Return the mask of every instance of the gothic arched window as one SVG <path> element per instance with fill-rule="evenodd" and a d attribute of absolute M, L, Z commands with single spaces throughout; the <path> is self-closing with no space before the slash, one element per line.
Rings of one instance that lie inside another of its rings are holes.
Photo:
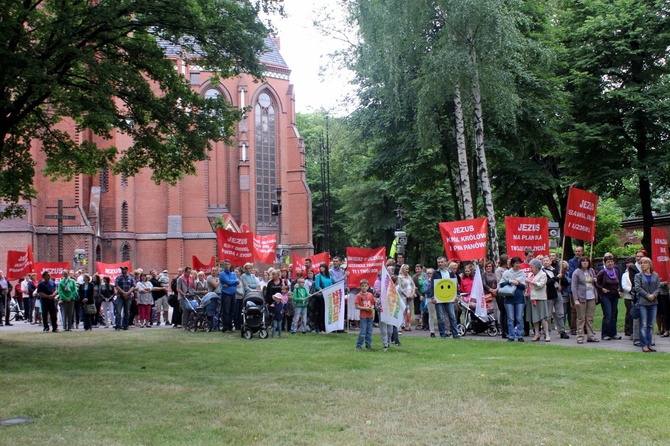
<path fill-rule="evenodd" d="M 271 217 L 271 204 L 275 197 L 277 184 L 276 173 L 276 143 L 275 120 L 275 110 L 271 98 L 266 92 L 259 94 L 255 109 L 255 144 L 256 190 L 256 205 L 257 223 L 261 226 L 266 226 L 276 222 L 276 217 Z"/>
<path fill-rule="evenodd" d="M 121 230 L 124 231 L 128 231 L 128 203 L 124 200 L 121 205 Z"/>
<path fill-rule="evenodd" d="M 130 247 L 128 243 L 124 243 L 122 247 L 121 258 L 122 261 L 129 261 L 130 259 Z"/>

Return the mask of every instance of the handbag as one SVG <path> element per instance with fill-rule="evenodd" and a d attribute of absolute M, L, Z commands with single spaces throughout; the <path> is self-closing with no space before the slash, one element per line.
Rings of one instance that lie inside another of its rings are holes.
<path fill-rule="evenodd" d="M 499 289 L 498 294 L 499 295 L 505 297 L 510 297 L 514 296 L 517 287 L 507 282 L 504 286 Z"/>
<path fill-rule="evenodd" d="M 640 304 L 636 302 L 631 307 L 629 312 L 629 316 L 633 319 L 637 320 L 640 316 Z"/>
<path fill-rule="evenodd" d="M 84 307 L 85 314 L 89 315 L 93 315 L 97 313 L 97 309 L 95 304 L 86 304 Z"/>

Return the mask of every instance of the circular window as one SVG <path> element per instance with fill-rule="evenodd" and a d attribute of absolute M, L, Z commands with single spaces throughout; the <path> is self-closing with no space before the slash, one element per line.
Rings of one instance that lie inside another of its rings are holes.
<path fill-rule="evenodd" d="M 258 103 L 264 108 L 268 108 L 271 104 L 271 100 L 268 94 L 264 93 L 263 93 L 259 95 L 258 99 Z"/>

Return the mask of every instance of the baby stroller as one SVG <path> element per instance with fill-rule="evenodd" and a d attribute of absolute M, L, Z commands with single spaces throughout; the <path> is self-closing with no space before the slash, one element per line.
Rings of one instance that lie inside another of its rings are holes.
<path fill-rule="evenodd" d="M 247 339 L 251 339 L 254 333 L 258 332 L 261 339 L 264 339 L 268 337 L 267 325 L 268 313 L 262 293 L 258 291 L 253 290 L 247 292 L 242 303 L 242 312 L 241 336 Z"/>
<path fill-rule="evenodd" d="M 195 333 L 200 328 L 206 332 L 210 332 L 212 328 L 211 321 L 207 318 L 206 307 L 202 305 L 196 296 L 186 296 L 186 300 L 187 304 L 192 311 L 188 323 L 188 330 Z"/>
<path fill-rule="evenodd" d="M 21 307 L 15 298 L 11 297 L 8 302 L 9 309 L 10 315 L 10 319 L 9 317 L 10 322 L 16 321 L 20 321 L 25 320 L 23 311 Z"/>
<path fill-rule="evenodd" d="M 458 336 L 464 336 L 469 330 L 475 334 L 487 332 L 488 336 L 493 337 L 497 336 L 500 333 L 495 319 L 492 314 L 494 310 L 490 307 L 490 297 L 486 297 L 487 305 L 487 316 L 478 316 L 476 313 L 476 303 L 474 299 L 469 299 L 469 296 L 465 295 L 460 298 L 458 302 L 459 307 L 462 309 L 464 315 L 464 323 L 457 325 Z"/>

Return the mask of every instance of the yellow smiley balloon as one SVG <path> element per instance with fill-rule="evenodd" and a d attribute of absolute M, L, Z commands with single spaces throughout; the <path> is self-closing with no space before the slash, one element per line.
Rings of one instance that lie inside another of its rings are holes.
<path fill-rule="evenodd" d="M 457 287 L 454 281 L 450 279 L 440 279 L 435 285 L 435 298 L 440 302 L 452 302 L 456 295 L 457 291 Z"/>

